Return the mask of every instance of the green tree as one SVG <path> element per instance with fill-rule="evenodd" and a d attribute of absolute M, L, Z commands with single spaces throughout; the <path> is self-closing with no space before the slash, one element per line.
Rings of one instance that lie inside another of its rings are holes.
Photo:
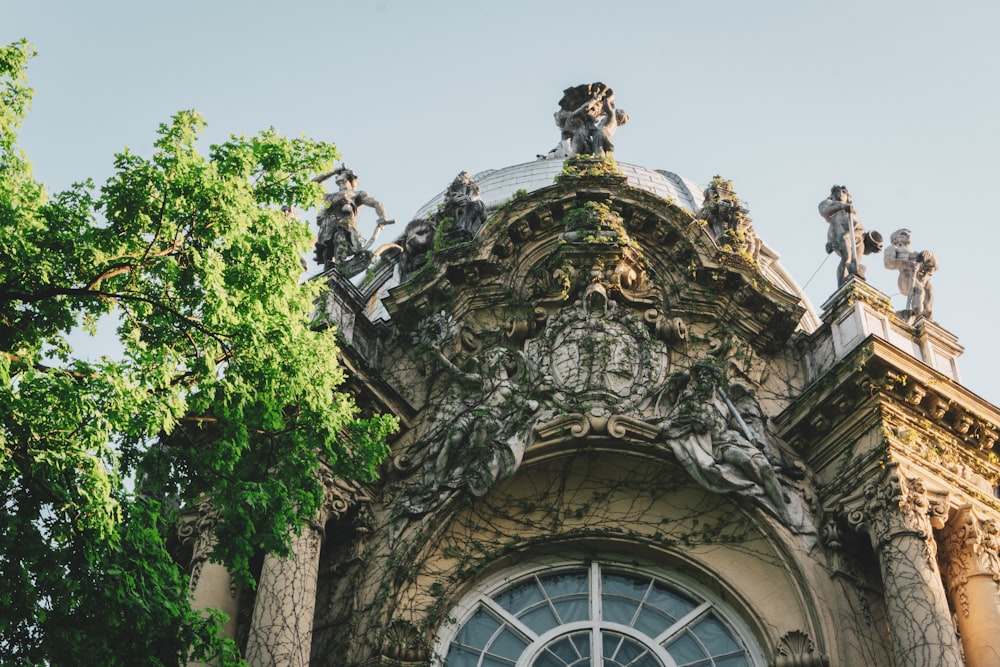
<path fill-rule="evenodd" d="M 177 520 L 178 506 L 207 499 L 218 512 L 216 558 L 249 581 L 249 560 L 260 551 L 287 553 L 290 527 L 300 527 L 318 511 L 322 496 L 317 474 L 322 460 L 339 476 L 370 481 L 387 452 L 385 442 L 396 423 L 384 415 L 362 418 L 353 402 L 337 389 L 342 380 L 333 330 L 317 328 L 311 319 L 319 284 L 301 282 L 300 256 L 312 242 L 308 226 L 282 211 L 316 206 L 322 192 L 309 176 L 329 168 L 338 155 L 333 144 L 281 137 L 272 129 L 252 138 L 232 137 L 203 156 L 195 146 L 204 121 L 194 112 L 182 112 L 160 128 L 153 155 L 147 159 L 126 150 L 115 157 L 115 173 L 99 190 L 88 181 L 48 198 L 15 140 L 32 95 L 24 73 L 32 48 L 21 41 L 0 49 L 0 498 L 0 652 L 7 664 L 177 664 L 194 657 L 239 662 L 232 642 L 217 639 L 219 617 L 191 611 L 185 576 L 167 553 L 167 535 Z M 99 318 L 116 318 L 120 354 L 94 362 L 74 357 L 69 333 L 94 327 Z"/>

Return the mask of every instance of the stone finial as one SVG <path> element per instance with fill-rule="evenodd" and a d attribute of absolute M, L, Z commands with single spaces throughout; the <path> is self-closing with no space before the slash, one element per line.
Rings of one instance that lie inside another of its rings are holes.
<path fill-rule="evenodd" d="M 332 176 L 338 187 L 338 191 L 324 195 L 325 206 L 317 216 L 318 236 L 315 248 L 315 260 L 327 270 L 340 263 L 352 276 L 364 269 L 370 258 L 369 248 L 384 226 L 396 222 L 386 218 L 384 205 L 366 192 L 357 190 L 358 177 L 354 171 L 343 164 L 338 168 L 315 177 L 313 182 L 322 183 Z M 363 247 L 356 224 L 360 206 L 372 207 L 378 216 L 376 230 L 369 242 Z M 358 258 L 348 266 L 343 263 L 350 258 Z"/>
<path fill-rule="evenodd" d="M 864 280 L 865 266 L 860 263 L 860 255 L 882 251 L 882 236 L 876 231 L 867 232 L 857 219 L 850 194 L 844 185 L 833 185 L 829 197 L 819 203 L 819 213 L 829 224 L 826 246 L 826 253 L 836 253 L 840 259 L 837 269 L 838 288 L 842 286 L 853 276 Z"/>
<path fill-rule="evenodd" d="M 557 147 L 544 156 L 539 156 L 545 159 L 561 159 L 577 155 L 603 155 L 614 151 L 612 138 L 618 127 L 625 124 L 629 119 L 628 115 L 624 110 L 616 109 L 613 90 L 601 82 L 589 83 L 565 89 L 559 104 L 560 108 L 555 114 L 555 122 L 561 131 L 561 139 Z"/>
<path fill-rule="evenodd" d="M 898 284 L 899 292 L 908 298 L 905 309 L 896 313 L 902 318 L 914 321 L 921 318 L 932 319 L 933 295 L 933 288 L 930 281 L 931 276 L 938 266 L 935 256 L 928 250 L 918 252 L 910 250 L 910 230 L 904 228 L 896 231 L 890 237 L 891 246 L 883 251 L 884 264 L 887 269 L 898 271 Z"/>

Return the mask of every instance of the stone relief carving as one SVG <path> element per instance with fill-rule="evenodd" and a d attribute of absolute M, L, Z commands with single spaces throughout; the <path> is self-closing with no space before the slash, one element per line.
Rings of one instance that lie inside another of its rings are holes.
<path fill-rule="evenodd" d="M 911 235 L 910 230 L 904 228 L 896 231 L 890 236 L 891 246 L 885 249 L 883 256 L 884 264 L 887 269 L 898 271 L 898 286 L 900 293 L 907 297 L 906 309 L 896 314 L 905 319 L 916 320 L 921 318 L 932 319 L 932 312 L 934 296 L 930 278 L 938 266 L 935 256 L 927 250 L 917 252 L 910 250 Z"/>
<path fill-rule="evenodd" d="M 744 253 L 756 262 L 759 262 L 762 243 L 754 232 L 748 212 L 733 190 L 731 182 L 716 175 L 704 193 L 705 197 L 703 206 L 698 217 L 706 221 L 708 228 L 722 248 L 730 248 L 735 251 Z"/>
<path fill-rule="evenodd" d="M 552 400 L 556 409 L 575 411 L 582 405 L 605 412 L 627 413 L 636 409 L 644 400 L 650 402 L 656 391 L 664 383 L 669 364 L 669 347 L 650 332 L 650 323 L 644 314 L 624 307 L 609 298 L 607 288 L 598 281 L 588 285 L 575 303 L 560 310 L 548 319 L 541 334 L 525 343 L 525 352 L 551 380 L 554 392 Z"/>
<path fill-rule="evenodd" d="M 337 192 L 324 195 L 325 206 L 317 216 L 318 236 L 315 248 L 315 260 L 327 270 L 338 264 L 343 264 L 351 257 L 359 258 L 345 266 L 353 275 L 364 269 L 370 259 L 368 248 L 385 225 L 394 224 L 394 220 L 387 220 L 384 205 L 366 192 L 357 190 L 358 176 L 343 163 L 339 168 L 315 177 L 313 182 L 322 183 L 332 176 L 338 188 Z M 366 247 L 363 248 L 356 223 L 361 205 L 373 208 L 378 216 L 376 230 Z"/>
<path fill-rule="evenodd" d="M 417 482 L 406 494 L 401 506 L 409 515 L 426 513 L 462 488 L 476 496 L 482 496 L 498 481 L 512 474 L 518 467 L 530 438 L 539 402 L 531 397 L 541 390 L 541 379 L 531 363 L 522 353 L 498 346 L 489 348 L 467 361 L 472 370 L 460 370 L 435 348 L 433 353 L 453 378 L 434 418 L 435 424 L 422 439 L 426 448 L 419 456 L 421 461 Z"/>
<path fill-rule="evenodd" d="M 562 159 L 581 154 L 602 155 L 615 151 L 612 138 L 618 127 L 629 121 L 628 113 L 615 107 L 614 91 L 599 81 L 591 84 L 584 84 L 565 89 L 559 103 L 560 109 L 555 114 L 555 122 L 561 131 L 560 144 L 541 159 Z"/>
<path fill-rule="evenodd" d="M 845 186 L 833 185 L 829 197 L 819 203 L 819 213 L 829 224 L 826 246 L 826 253 L 836 253 L 840 259 L 836 272 L 838 284 L 838 288 L 855 276 L 864 280 L 866 268 L 860 262 L 860 255 L 882 251 L 882 236 L 876 231 L 867 232 L 857 219 L 850 194 Z"/>
<path fill-rule="evenodd" d="M 808 634 L 800 630 L 794 630 L 783 635 L 778 644 L 778 655 L 775 661 L 775 667 L 828 667 L 830 663 L 829 657 L 816 651 L 813 643 Z"/>
<path fill-rule="evenodd" d="M 703 487 L 718 493 L 734 493 L 747 497 L 797 532 L 814 534 L 815 530 L 799 497 L 786 491 L 779 476 L 782 469 L 781 457 L 770 443 L 766 431 L 766 417 L 746 385 L 736 382 L 722 389 L 723 374 L 713 359 L 696 361 L 689 369 L 675 373 L 663 392 L 658 412 L 664 416 L 655 418 L 662 428 L 661 438 L 689 474 Z"/>

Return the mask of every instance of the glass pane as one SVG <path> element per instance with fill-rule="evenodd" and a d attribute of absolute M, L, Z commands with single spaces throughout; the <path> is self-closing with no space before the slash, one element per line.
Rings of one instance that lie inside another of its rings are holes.
<path fill-rule="evenodd" d="M 618 653 L 614 656 L 617 661 L 623 664 L 630 664 L 638 657 L 648 652 L 646 648 L 640 645 L 633 640 L 626 639 L 622 644 Z"/>
<path fill-rule="evenodd" d="M 484 609 L 480 608 L 465 624 L 456 636 L 455 642 L 468 646 L 478 648 L 485 648 L 489 640 L 500 626 L 500 622 Z"/>
<path fill-rule="evenodd" d="M 581 656 L 589 657 L 591 654 L 591 635 L 589 631 L 583 631 L 570 636 L 571 640 L 579 652 Z"/>
<path fill-rule="evenodd" d="M 489 653 L 508 658 L 517 659 L 528 645 L 526 641 L 516 634 L 509 628 L 505 628 L 489 648 Z"/>
<path fill-rule="evenodd" d="M 668 654 L 682 667 L 693 663 L 707 657 L 704 651 L 694 638 L 689 631 L 684 631 L 676 640 L 666 647 Z"/>
<path fill-rule="evenodd" d="M 739 643 L 734 640 L 729 630 L 713 616 L 710 615 L 697 623 L 692 627 L 692 631 L 700 639 L 711 655 L 715 656 L 740 650 L 742 648 Z"/>
<path fill-rule="evenodd" d="M 642 579 L 636 577 L 617 574 L 605 574 L 602 578 L 602 595 L 620 597 L 640 601 L 644 599 L 646 592 L 649 587 L 649 577 Z"/>
<path fill-rule="evenodd" d="M 533 577 L 531 579 L 516 585 L 512 588 L 495 595 L 493 598 L 499 605 L 516 616 L 520 612 L 533 604 L 543 600 L 543 595 Z"/>
<path fill-rule="evenodd" d="M 670 616 L 673 622 L 677 620 L 695 608 L 698 605 L 693 601 L 672 591 L 666 589 L 659 584 L 655 584 L 652 590 L 646 600 L 646 604 L 659 609 Z"/>
<path fill-rule="evenodd" d="M 631 625 L 637 609 L 638 603 L 634 601 L 604 598 L 603 605 L 603 618 L 608 621 L 627 625 Z"/>
<path fill-rule="evenodd" d="M 741 654 L 715 660 L 715 665 L 718 667 L 753 667 L 744 653 Z"/>
<path fill-rule="evenodd" d="M 480 655 L 479 651 L 473 652 L 467 649 L 452 645 L 447 654 L 445 663 L 450 667 L 476 667 Z"/>
<path fill-rule="evenodd" d="M 586 572 L 582 571 L 561 573 L 540 578 L 540 581 L 547 595 L 552 598 L 579 593 L 587 593 L 589 586 L 589 580 Z"/>
<path fill-rule="evenodd" d="M 562 659 L 567 663 L 571 663 L 582 657 L 578 648 L 567 636 L 554 642 L 548 646 L 548 650 Z"/>
<path fill-rule="evenodd" d="M 623 638 L 621 635 L 606 633 L 602 633 L 602 640 L 603 654 L 606 662 L 615 659 L 621 645 Z"/>
<path fill-rule="evenodd" d="M 511 667 L 515 665 L 515 661 L 499 658 L 492 656 L 487 656 L 483 658 L 482 667 Z"/>
<path fill-rule="evenodd" d="M 633 624 L 636 629 L 652 637 L 656 637 L 674 623 L 675 619 L 668 617 L 664 613 L 644 605 L 638 617 Z"/>
<path fill-rule="evenodd" d="M 550 652 L 546 650 L 541 653 L 532 663 L 532 667 L 566 667 L 567 663 L 560 659 Z M 450 663 L 448 663 L 448 667 L 450 667 Z"/>
<path fill-rule="evenodd" d="M 557 626 L 558 622 L 547 604 L 528 612 L 521 616 L 520 619 L 525 625 L 538 634 L 541 634 Z"/>
<path fill-rule="evenodd" d="M 589 618 L 590 607 L 588 598 L 582 598 L 557 600 L 553 603 L 557 613 L 563 623 L 586 620 Z"/>
<path fill-rule="evenodd" d="M 632 638 L 610 633 L 602 633 L 602 640 L 604 652 L 604 667 L 662 667 L 661 663 L 647 648 Z"/>

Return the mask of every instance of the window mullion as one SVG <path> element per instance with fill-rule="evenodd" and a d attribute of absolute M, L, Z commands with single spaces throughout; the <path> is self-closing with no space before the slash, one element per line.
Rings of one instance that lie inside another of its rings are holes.
<path fill-rule="evenodd" d="M 602 609 L 603 603 L 601 584 L 601 574 L 598 562 L 592 562 L 590 568 L 590 584 L 589 588 L 590 598 L 591 637 L 592 647 L 591 667 L 602 667 L 604 662 L 603 657 L 603 644 L 600 630 L 603 620 L 603 613 Z"/>
<path fill-rule="evenodd" d="M 668 640 L 699 618 L 712 608 L 711 602 L 705 602 L 700 605 L 681 618 L 659 635 L 654 640 L 657 645 L 662 645 Z"/>

